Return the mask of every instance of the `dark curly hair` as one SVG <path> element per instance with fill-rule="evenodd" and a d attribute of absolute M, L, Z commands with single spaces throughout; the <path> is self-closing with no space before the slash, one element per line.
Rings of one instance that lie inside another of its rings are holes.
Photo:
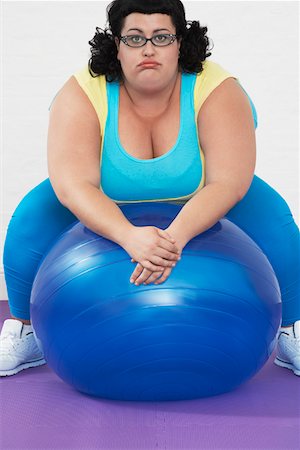
<path fill-rule="evenodd" d="M 91 57 L 88 64 L 90 74 L 94 77 L 101 75 L 105 75 L 107 81 L 123 81 L 122 69 L 119 61 L 117 58 L 117 47 L 115 41 L 115 37 L 120 37 L 125 17 L 134 12 L 146 14 L 160 13 L 169 15 L 176 29 L 176 34 L 182 39 L 181 43 L 179 61 L 178 59 L 179 71 L 190 73 L 200 73 L 203 69 L 202 64 L 211 53 L 207 52 L 209 45 L 209 39 L 206 35 L 207 31 L 207 27 L 201 27 L 199 21 L 186 21 L 184 6 L 180 0 L 113 0 L 106 9 L 109 28 L 103 29 L 96 27 L 96 33 L 93 38 L 89 43 L 91 47 Z"/>

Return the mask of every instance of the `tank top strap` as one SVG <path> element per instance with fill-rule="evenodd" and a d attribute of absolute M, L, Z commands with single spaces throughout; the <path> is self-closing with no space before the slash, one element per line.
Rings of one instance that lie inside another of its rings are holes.
<path fill-rule="evenodd" d="M 196 81 L 196 74 L 181 73 L 181 78 L 180 101 L 180 122 L 179 137 L 186 133 L 189 128 L 188 125 L 190 120 L 194 121 L 195 112 L 194 107 L 194 88 Z M 113 116 L 113 120 L 110 125 L 113 127 L 114 136 L 118 135 L 118 120 L 120 100 L 120 86 L 119 82 L 115 81 L 107 83 L 106 91 L 107 89 L 107 101 L 109 108 L 112 112 Z M 177 140 L 177 145 L 179 144 L 179 140 Z"/>

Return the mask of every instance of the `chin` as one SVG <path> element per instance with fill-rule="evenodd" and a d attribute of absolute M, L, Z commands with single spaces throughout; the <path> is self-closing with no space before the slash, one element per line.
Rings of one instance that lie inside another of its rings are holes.
<path fill-rule="evenodd" d="M 168 84 L 168 81 L 164 79 L 161 75 L 162 74 L 147 74 L 144 76 L 138 77 L 133 80 L 133 81 L 136 85 L 138 83 L 144 89 L 148 89 L 160 87 L 165 85 Z"/>

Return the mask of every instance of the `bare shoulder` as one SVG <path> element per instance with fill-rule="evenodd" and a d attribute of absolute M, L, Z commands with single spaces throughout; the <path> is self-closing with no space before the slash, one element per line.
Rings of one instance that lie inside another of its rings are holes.
<path fill-rule="evenodd" d="M 63 200 L 66 194 L 74 183 L 83 180 L 87 181 L 95 186 L 99 186 L 100 175 L 99 172 L 99 163 L 101 143 L 100 127 L 97 115 L 88 97 L 79 85 L 74 77 L 71 77 L 64 85 L 55 98 L 52 104 L 49 116 L 49 121 L 47 145 L 49 177 L 58 198 Z"/>
<path fill-rule="evenodd" d="M 204 102 L 198 114 L 198 126 L 204 120 L 208 119 L 211 114 L 215 120 L 218 118 L 218 114 L 223 115 L 226 110 L 229 113 L 235 111 L 240 111 L 244 110 L 248 116 L 251 109 L 250 104 L 246 94 L 245 93 L 239 83 L 235 78 L 231 77 L 226 79 L 218 86 L 213 90 Z"/>
<path fill-rule="evenodd" d="M 206 168 L 206 184 L 218 181 L 224 182 L 228 184 L 233 184 L 241 197 L 246 193 L 252 180 L 255 167 L 256 155 L 255 129 L 251 106 L 248 97 L 236 79 L 232 78 L 228 78 L 212 91 L 203 104 L 200 110 L 198 118 L 198 129 L 200 145 L 205 156 Z"/>
<path fill-rule="evenodd" d="M 99 121 L 95 110 L 91 102 L 86 94 L 79 84 L 74 76 L 71 76 L 62 87 L 56 96 L 51 106 L 51 114 L 60 115 L 65 118 L 69 117 L 73 119 L 76 124 L 76 120 L 87 121 L 99 128 Z"/>

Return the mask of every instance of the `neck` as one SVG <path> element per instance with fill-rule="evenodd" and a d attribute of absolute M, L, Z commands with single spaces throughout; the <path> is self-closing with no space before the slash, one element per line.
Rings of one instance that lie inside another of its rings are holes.
<path fill-rule="evenodd" d="M 124 90 L 126 94 L 130 101 L 132 107 L 138 115 L 145 118 L 149 118 L 156 117 L 163 114 L 170 104 L 172 103 L 176 89 L 179 85 L 181 80 L 180 74 L 176 73 L 173 79 L 166 86 L 159 89 L 146 89 L 141 90 L 131 85 L 125 80 L 123 84 Z"/>

